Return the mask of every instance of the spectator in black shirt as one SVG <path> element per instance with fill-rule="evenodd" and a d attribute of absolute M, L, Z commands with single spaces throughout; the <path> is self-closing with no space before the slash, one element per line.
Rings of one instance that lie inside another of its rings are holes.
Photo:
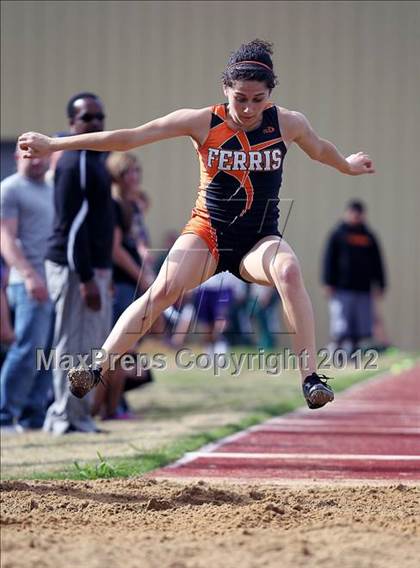
<path fill-rule="evenodd" d="M 374 314 L 373 296 L 383 296 L 386 286 L 386 277 L 380 247 L 376 237 L 366 224 L 366 206 L 360 200 L 352 200 L 347 205 L 343 219 L 330 234 L 327 241 L 323 262 L 323 283 L 329 300 L 330 318 L 330 335 L 334 348 L 348 345 L 348 349 L 351 353 L 358 347 L 360 340 L 372 337 Z"/>
<path fill-rule="evenodd" d="M 91 416 L 91 396 L 81 400 L 70 394 L 66 376 L 65 357 L 76 358 L 77 354 L 90 353 L 91 348 L 99 350 L 110 329 L 112 301 L 111 290 L 112 255 L 114 220 L 110 179 L 104 163 L 105 154 L 87 151 L 64 151 L 58 162 L 54 178 L 55 220 L 47 254 L 46 266 L 48 287 L 55 306 L 56 318 L 54 343 L 56 350 L 56 364 L 54 370 L 54 401 L 48 410 L 44 430 L 59 434 L 74 431 L 93 432 L 98 430 Z M 105 117 L 103 105 L 97 94 L 84 92 L 73 96 L 68 103 L 67 110 L 71 135 L 102 131 Z"/>

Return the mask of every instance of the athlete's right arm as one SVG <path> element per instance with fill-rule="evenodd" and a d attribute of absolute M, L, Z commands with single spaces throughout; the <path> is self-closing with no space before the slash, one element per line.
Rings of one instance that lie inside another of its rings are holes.
<path fill-rule="evenodd" d="M 210 119 L 210 108 L 202 109 L 180 109 L 160 118 L 158 118 L 136 128 L 97 132 L 57 138 L 52 138 L 36 132 L 28 132 L 21 135 L 18 141 L 20 149 L 24 151 L 24 157 L 29 158 L 46 156 L 53 152 L 63 150 L 125 151 L 165 139 L 183 136 L 189 136 L 196 140 L 202 138 L 203 126 L 208 128 Z"/>

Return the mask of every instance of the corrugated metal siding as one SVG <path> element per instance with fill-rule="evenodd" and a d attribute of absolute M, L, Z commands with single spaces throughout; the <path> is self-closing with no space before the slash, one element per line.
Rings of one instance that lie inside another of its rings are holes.
<path fill-rule="evenodd" d="M 243 42 L 260 36 L 275 43 L 275 61 L 281 84 L 272 95 L 275 103 L 304 112 L 320 135 L 334 141 L 345 154 L 367 149 L 375 160 L 378 174 L 351 179 L 311 162 L 299 149 L 293 149 L 287 157 L 283 197 L 293 198 L 294 206 L 285 235 L 301 259 L 307 285 L 314 302 L 320 341 L 326 339 L 327 311 L 319 286 L 319 265 L 324 239 L 349 197 L 360 196 L 369 204 L 371 224 L 381 238 L 389 268 L 391 286 L 386 302 L 386 317 L 391 337 L 404 347 L 417 347 L 420 334 L 420 243 L 418 221 L 420 214 L 417 166 L 419 155 L 416 131 L 420 122 L 420 3 L 414 2 L 77 2 L 2 2 L 2 138 L 14 138 L 22 131 L 31 129 L 52 132 L 66 128 L 64 109 L 67 99 L 78 90 L 92 90 L 101 95 L 106 105 L 109 128 L 133 126 L 180 107 L 202 107 L 222 100 L 219 78 L 229 53 Z M 153 199 L 149 220 L 154 244 L 159 245 L 165 229 L 182 227 L 189 214 L 195 198 L 198 173 L 196 161 L 188 140 L 173 140 L 139 150 L 145 169 L 145 185 Z"/>

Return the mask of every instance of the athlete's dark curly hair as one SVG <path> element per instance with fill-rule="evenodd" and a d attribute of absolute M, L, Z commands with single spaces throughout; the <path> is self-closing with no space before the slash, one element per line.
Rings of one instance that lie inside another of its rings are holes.
<path fill-rule="evenodd" d="M 272 90 L 276 85 L 278 81 L 273 69 L 273 64 L 272 60 L 273 48 L 272 43 L 260 39 L 256 39 L 248 43 L 241 45 L 239 49 L 231 54 L 227 65 L 222 75 L 223 85 L 232 87 L 235 80 L 245 80 L 265 82 L 268 89 Z M 257 62 L 254 66 L 250 63 L 248 63 L 253 61 Z M 240 62 L 248 62 L 242 64 Z"/>

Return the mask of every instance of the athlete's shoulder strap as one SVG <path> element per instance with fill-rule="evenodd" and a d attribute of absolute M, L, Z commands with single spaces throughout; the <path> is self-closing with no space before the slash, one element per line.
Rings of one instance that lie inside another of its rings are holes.
<path fill-rule="evenodd" d="M 266 106 L 263 112 L 265 113 L 266 119 L 271 125 L 277 127 L 281 136 L 281 129 L 279 120 L 278 115 L 278 107 L 274 104 L 270 102 Z"/>
<path fill-rule="evenodd" d="M 216 105 L 212 106 L 212 116 L 211 120 L 210 129 L 223 124 L 225 121 L 227 116 L 226 111 L 226 106 L 223 104 L 218 104 L 220 105 Z"/>
<path fill-rule="evenodd" d="M 226 105 L 224 104 L 217 104 L 212 107 L 212 113 L 214 114 L 223 120 L 225 120 L 227 118 L 227 114 Z"/>

